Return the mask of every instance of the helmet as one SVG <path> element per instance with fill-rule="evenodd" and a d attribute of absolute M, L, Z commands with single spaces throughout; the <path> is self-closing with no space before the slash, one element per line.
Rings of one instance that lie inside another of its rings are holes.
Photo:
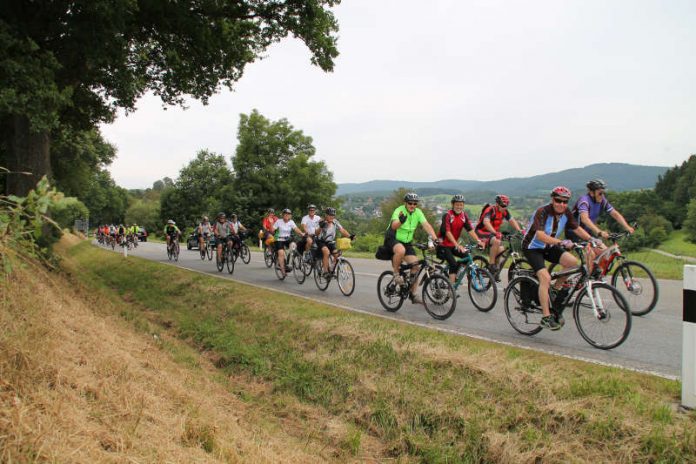
<path fill-rule="evenodd" d="M 325 214 L 327 215 L 334 216 L 336 215 L 336 209 L 332 207 L 327 207 L 325 210 Z"/>
<path fill-rule="evenodd" d="M 601 179 L 597 178 L 597 179 L 590 180 L 586 185 L 588 189 L 592 191 L 600 189 L 606 189 L 607 185 L 605 181 Z"/>
<path fill-rule="evenodd" d="M 510 198 L 506 195 L 500 194 L 495 197 L 495 200 L 498 205 L 507 207 L 510 203 Z"/>
<path fill-rule="evenodd" d="M 220 212 L 217 214 L 217 218 L 226 217 L 226 214 L 224 212 Z"/>
<path fill-rule="evenodd" d="M 417 194 L 413 192 L 408 192 L 404 197 L 404 201 L 407 202 L 418 202 L 419 200 L 419 198 Z"/>
<path fill-rule="evenodd" d="M 451 203 L 460 202 L 465 202 L 465 197 L 461 194 L 456 194 L 452 197 L 451 202 Z"/>
<path fill-rule="evenodd" d="M 309 204 L 307 208 L 310 209 L 316 209 L 316 205 L 313 204 Z"/>
<path fill-rule="evenodd" d="M 230 218 L 235 218 L 236 220 L 237 216 L 236 213 L 231 213 L 230 216 Z"/>
<path fill-rule="evenodd" d="M 275 212 L 273 208 L 269 208 L 267 211 L 267 213 L 272 214 L 276 213 Z"/>
<path fill-rule="evenodd" d="M 551 193 L 551 197 L 558 198 L 563 198 L 570 199 L 571 195 L 571 191 L 566 187 L 562 186 L 558 186 L 553 189 Z"/>
<path fill-rule="evenodd" d="M 167 222 L 167 224 L 174 225 L 175 223 L 176 222 L 171 219 L 170 218 Z"/>
<path fill-rule="evenodd" d="M 291 210 L 288 208 L 284 208 L 286 209 L 283 209 L 282 213 L 284 214 L 288 213 L 286 214 L 292 214 Z"/>
<path fill-rule="evenodd" d="M 207 221 L 209 220 L 208 216 L 203 216 L 203 221 Z"/>

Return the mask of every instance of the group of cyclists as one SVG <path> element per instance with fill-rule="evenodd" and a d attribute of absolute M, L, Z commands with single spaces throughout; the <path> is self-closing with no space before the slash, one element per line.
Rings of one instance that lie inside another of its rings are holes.
<path fill-rule="evenodd" d="M 579 198 L 573 207 L 568 207 L 572 192 L 564 186 L 554 187 L 550 193 L 550 202 L 536 209 L 532 215 L 527 229 L 523 230 L 509 212 L 510 198 L 502 194 L 496 196 L 494 204 L 485 206 L 475 229 L 464 210 L 465 200 L 461 194 L 454 195 L 451 200 L 451 209 L 442 216 L 442 224 L 438 234 L 428 222 L 419 206 L 419 196 L 415 193 L 408 193 L 403 197 L 404 204 L 395 209 L 385 236 L 385 245 L 392 253 L 392 263 L 396 284 L 402 284 L 403 278 L 399 272 L 402 262 L 412 265 L 409 272 L 418 274 L 416 253 L 412 243 L 416 229 L 420 225 L 429 236 L 439 258 L 447 262 L 451 281 L 457 276 L 459 264 L 455 257 L 463 257 L 465 249 L 458 243 L 463 229 L 482 248 L 489 248 L 491 273 L 495 274 L 497 264 L 494 258 L 504 251 L 500 229 L 504 220 L 508 221 L 514 230 L 523 235 L 522 250 L 539 282 L 538 296 L 543 315 L 540 326 L 554 330 L 560 329 L 564 323 L 562 316 L 550 312 L 549 291 L 551 276 L 546 267 L 546 262 L 559 264 L 566 270 L 577 266 L 577 259 L 569 252 L 574 246 L 574 242 L 580 240 L 589 242 L 594 246 L 588 249 L 588 263 L 591 273 L 594 260 L 606 247 L 601 239 L 609 236 L 596 224 L 600 215 L 604 211 L 612 217 L 629 233 L 634 233 L 633 229 L 605 197 L 606 183 L 600 179 L 593 179 L 587 183 L 587 193 Z M 561 301 L 567 294 L 567 287 L 563 286 L 565 278 L 561 277 L 554 281 L 557 298 Z M 410 294 L 411 301 L 417 304 L 422 302 L 415 292 L 415 278 Z"/>
<path fill-rule="evenodd" d="M 141 231 L 138 225 L 134 223 L 130 225 L 118 224 L 119 225 L 109 224 L 110 225 L 105 224 L 99 225 L 96 230 L 96 236 L 99 243 L 106 246 L 126 245 L 136 247 L 139 239 L 138 236 Z"/>

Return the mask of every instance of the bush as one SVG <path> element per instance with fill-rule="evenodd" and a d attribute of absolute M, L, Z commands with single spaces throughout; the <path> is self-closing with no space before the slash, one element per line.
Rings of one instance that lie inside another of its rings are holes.
<path fill-rule="evenodd" d="M 56 202 L 49 210 L 52 218 L 61 228 L 72 228 L 76 219 L 89 219 L 89 210 L 81 201 L 74 197 L 63 197 Z"/>
<path fill-rule="evenodd" d="M 686 233 L 686 238 L 690 241 L 696 243 L 696 199 L 692 199 L 689 203 L 687 209 L 687 213 L 686 218 L 683 224 L 683 227 Z"/>
<path fill-rule="evenodd" d="M 354 251 L 369 252 L 375 252 L 379 246 L 383 244 L 384 238 L 384 234 L 366 234 L 361 236 L 358 236 L 354 243 L 352 248 Z"/>

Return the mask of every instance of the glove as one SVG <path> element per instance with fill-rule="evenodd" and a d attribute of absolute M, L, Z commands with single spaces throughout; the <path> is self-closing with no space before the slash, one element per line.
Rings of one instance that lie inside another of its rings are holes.
<path fill-rule="evenodd" d="M 398 216 L 399 221 L 403 224 L 407 219 L 406 215 L 402 214 L 404 213 L 403 212 L 399 213 L 399 218 Z"/>
<path fill-rule="evenodd" d="M 355 234 L 351 234 L 349 237 L 351 241 L 355 240 L 356 235 Z"/>
<path fill-rule="evenodd" d="M 327 225 L 327 222 L 323 220 L 319 222 L 319 227 L 323 229 L 325 229 Z"/>
<path fill-rule="evenodd" d="M 498 240 L 501 240 L 502 238 L 502 234 L 500 232 L 496 232 L 495 234 L 495 238 Z"/>
<path fill-rule="evenodd" d="M 566 249 L 570 249 L 574 246 L 574 242 L 568 239 L 564 239 L 560 244 L 561 247 Z"/>

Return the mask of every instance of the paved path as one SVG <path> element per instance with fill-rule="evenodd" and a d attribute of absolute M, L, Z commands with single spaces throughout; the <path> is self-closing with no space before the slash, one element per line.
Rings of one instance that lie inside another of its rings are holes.
<path fill-rule="evenodd" d="M 655 249 L 651 249 L 650 251 L 666 256 L 677 259 L 683 260 L 692 263 L 696 263 L 696 258 L 693 257 L 676 255 L 661 250 Z"/>
<path fill-rule="evenodd" d="M 405 302 L 403 307 L 396 313 L 388 313 L 381 307 L 376 294 L 376 283 L 378 275 L 389 267 L 387 263 L 370 259 L 349 258 L 356 272 L 356 289 L 352 297 L 344 297 L 333 281 L 325 292 L 318 290 L 311 275 L 301 286 L 290 276 L 282 282 L 277 279 L 272 269 L 265 268 L 261 253 L 253 252 L 250 264 L 245 265 L 238 261 L 233 274 L 229 275 L 226 270 L 219 274 L 213 261 L 202 261 L 197 250 L 188 251 L 183 247 L 180 259 L 175 265 L 214 276 L 230 279 L 297 295 L 349 309 L 377 315 L 450 332 L 593 362 L 618 366 L 652 373 L 669 378 L 677 378 L 681 372 L 682 306 L 682 281 L 660 280 L 660 299 L 656 308 L 645 317 L 634 317 L 631 335 L 621 346 L 609 351 L 595 349 L 582 339 L 570 318 L 564 328 L 557 332 L 543 331 L 532 337 L 523 336 L 512 329 L 504 314 L 502 299 L 503 287 L 499 284 L 499 298 L 496 307 L 488 313 L 479 312 L 471 303 L 464 289 L 454 314 L 446 321 L 433 320 L 422 307 Z M 129 254 L 164 263 L 170 263 L 167 259 L 164 245 L 159 243 L 144 243 Z"/>

